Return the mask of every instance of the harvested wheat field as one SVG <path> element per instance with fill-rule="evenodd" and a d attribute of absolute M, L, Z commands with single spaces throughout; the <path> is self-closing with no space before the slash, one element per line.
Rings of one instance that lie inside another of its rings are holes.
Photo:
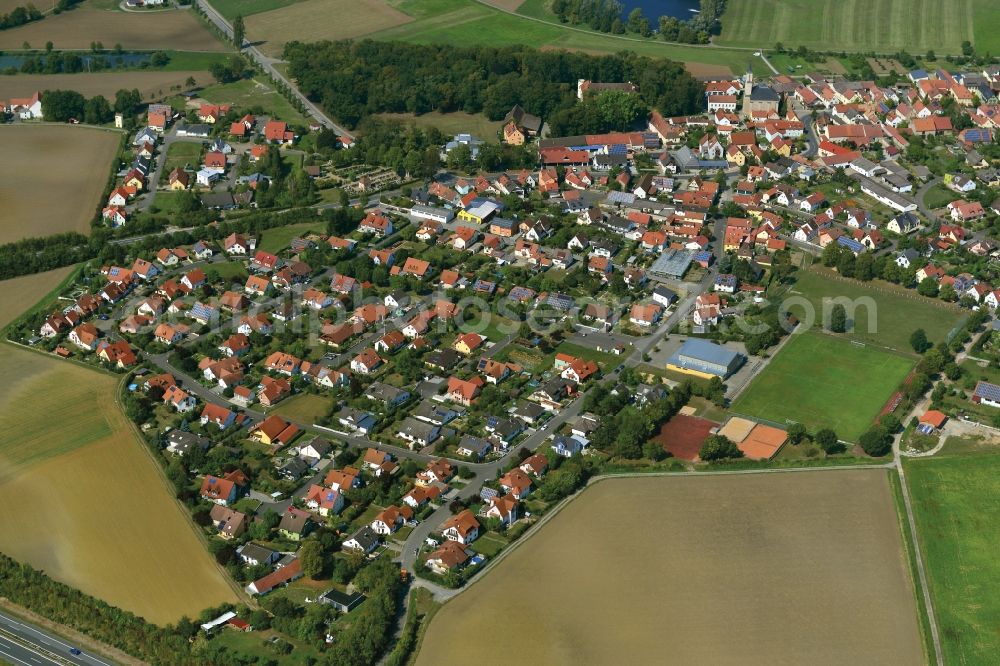
<path fill-rule="evenodd" d="M 172 90 L 187 89 L 186 80 L 192 76 L 199 87 L 210 84 L 215 81 L 207 71 L 127 71 L 114 72 L 41 75 L 32 75 L 20 74 L 12 76 L 0 76 L 0 99 L 29 96 L 36 91 L 68 89 L 78 91 L 86 97 L 102 95 L 113 103 L 116 92 L 121 89 L 138 89 L 145 102 L 171 95 Z"/>
<path fill-rule="evenodd" d="M 470 588 L 446 604 L 432 620 L 416 661 L 418 665 L 464 663 L 494 664 L 508 661 L 513 647 L 521 664 L 616 664 L 624 658 L 636 664 L 906 664 L 924 663 L 915 601 L 886 470 L 825 470 L 802 472 L 602 480 L 573 501 Z M 503 631 L 495 630 L 502 617 Z"/>
<path fill-rule="evenodd" d="M 57 579 L 158 623 L 174 622 L 185 614 L 193 616 L 208 606 L 235 600 L 236 596 L 168 490 L 152 459 L 143 449 L 114 400 L 118 379 L 100 372 L 7 345 L 0 345 L 0 363 L 6 380 L 0 385 L 0 420 L 6 432 L 0 443 L 0 551 L 33 565 Z"/>
<path fill-rule="evenodd" d="M 62 283 L 73 270 L 72 265 L 45 272 L 27 275 L 16 278 L 0 281 L 0 328 L 5 326 L 16 318 L 28 308 L 39 301 Z"/>
<path fill-rule="evenodd" d="M 344 39 L 358 37 L 410 22 L 413 18 L 395 9 L 382 0 L 307 0 L 283 8 L 252 15 L 245 19 L 247 36 L 251 41 L 262 42 L 259 47 L 264 53 L 274 56 L 280 55 L 286 43 L 293 40 L 303 42 Z"/>
<path fill-rule="evenodd" d="M 88 233 L 90 221 L 98 211 L 121 135 L 117 132 L 70 126 L 48 125 L 15 125 L 0 128 L 0 154 L 6 157 L 0 164 L 0 244 L 27 238 L 71 231 Z"/>
<path fill-rule="evenodd" d="M 146 13 L 105 10 L 89 7 L 86 3 L 78 8 L 12 29 L 0 31 L 0 49 L 21 49 L 24 41 L 34 48 L 43 48 L 47 41 L 51 41 L 56 49 L 89 49 L 92 42 L 100 41 L 108 48 L 120 43 L 123 48 L 148 50 L 167 49 L 182 51 L 223 51 L 228 49 L 188 10 Z"/>

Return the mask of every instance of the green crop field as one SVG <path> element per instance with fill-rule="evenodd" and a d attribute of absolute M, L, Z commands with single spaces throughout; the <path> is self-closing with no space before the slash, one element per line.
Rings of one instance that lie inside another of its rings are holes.
<path fill-rule="evenodd" d="M 814 0 L 730 0 L 722 20 L 722 34 L 717 41 L 721 44 L 759 48 L 772 48 L 778 41 L 788 47 L 804 46 L 821 50 L 873 50 L 882 54 L 904 49 L 915 54 L 931 49 L 941 53 L 960 53 L 962 41 L 973 41 L 974 32 L 981 35 L 986 45 L 997 42 L 996 30 L 980 30 L 978 23 L 981 19 L 996 28 L 998 8 L 994 2 L 990 8 L 988 0 Z"/>
<path fill-rule="evenodd" d="M 831 335 L 810 331 L 792 337 L 731 407 L 734 412 L 758 417 L 779 423 L 801 422 L 811 431 L 830 427 L 844 440 L 855 441 L 871 424 L 894 391 L 902 382 L 914 364 L 911 359 L 848 341 Z"/>
<path fill-rule="evenodd" d="M 969 666 L 995 664 L 1000 647 L 1000 561 L 997 557 L 997 526 L 1000 522 L 1000 457 L 994 444 L 989 455 L 948 455 L 951 445 L 949 440 L 942 454 L 929 459 L 906 460 L 904 465 L 913 501 L 919 543 L 925 559 L 935 613 L 939 623 L 945 663 Z"/>
<path fill-rule="evenodd" d="M 210 5 L 228 20 L 232 21 L 237 15 L 241 15 L 245 18 L 252 15 L 286 7 L 301 0 L 211 0 Z"/>
<path fill-rule="evenodd" d="M 558 24 L 535 3 L 517 10 L 519 15 L 509 14 L 475 0 L 394 0 L 389 4 L 415 20 L 368 35 L 375 39 L 398 40 L 420 43 L 447 43 L 462 46 L 504 46 L 521 44 L 542 48 L 561 48 L 597 53 L 616 53 L 623 50 L 630 50 L 640 55 L 668 58 L 686 63 L 694 75 L 726 75 L 745 72 L 750 57 L 746 51 L 721 48 L 674 45 L 651 39 L 605 34 Z M 759 59 L 755 59 L 754 68 L 761 75 L 770 71 Z M 507 3 L 493 2 L 498 5 Z"/>
<path fill-rule="evenodd" d="M 797 282 L 782 297 L 788 299 L 788 309 L 806 324 L 810 321 L 817 327 L 823 326 L 824 299 L 849 298 L 855 306 L 853 313 L 847 306 L 849 320 L 853 320 L 854 329 L 847 335 L 854 339 L 908 353 L 912 352 L 908 339 L 914 330 L 922 328 L 933 343 L 943 341 L 951 330 L 960 324 L 965 315 L 957 307 L 938 301 L 919 296 L 914 290 L 908 290 L 879 280 L 866 284 L 850 280 L 840 280 L 835 272 L 817 267 L 796 273 Z M 808 313 L 801 302 L 803 298 L 809 302 L 813 313 Z M 827 310 L 832 309 L 832 302 L 828 301 Z"/>

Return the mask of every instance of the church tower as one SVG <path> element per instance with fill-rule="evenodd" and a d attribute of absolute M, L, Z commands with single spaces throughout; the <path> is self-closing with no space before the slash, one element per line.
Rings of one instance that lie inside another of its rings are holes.
<path fill-rule="evenodd" d="M 744 80 L 744 85 L 742 105 L 743 116 L 748 118 L 751 114 L 751 103 L 750 105 L 753 87 L 753 79 L 752 64 L 748 64 L 748 68 Z"/>

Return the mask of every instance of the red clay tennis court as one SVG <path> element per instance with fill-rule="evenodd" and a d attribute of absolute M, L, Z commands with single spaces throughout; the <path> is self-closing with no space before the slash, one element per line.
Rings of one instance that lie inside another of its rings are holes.
<path fill-rule="evenodd" d="M 666 451 L 676 458 L 689 461 L 694 460 L 697 456 L 702 444 L 711 433 L 712 429 L 719 425 L 715 422 L 696 417 L 678 414 L 661 427 L 659 434 L 655 438 L 663 447 Z"/>

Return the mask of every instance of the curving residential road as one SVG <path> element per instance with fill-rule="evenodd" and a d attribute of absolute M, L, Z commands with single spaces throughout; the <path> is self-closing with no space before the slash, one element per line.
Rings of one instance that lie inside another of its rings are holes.
<path fill-rule="evenodd" d="M 240 51 L 249 57 L 269 75 L 276 80 L 285 84 L 296 98 L 303 104 L 308 115 L 325 127 L 334 131 L 339 135 L 354 138 L 354 135 L 338 125 L 310 100 L 283 74 L 274 66 L 275 60 L 262 53 L 257 47 L 251 44 L 246 46 L 240 45 Z M 233 33 L 231 24 L 205 0 L 194 0 L 195 5 L 203 11 L 208 19 L 231 40 Z"/>

